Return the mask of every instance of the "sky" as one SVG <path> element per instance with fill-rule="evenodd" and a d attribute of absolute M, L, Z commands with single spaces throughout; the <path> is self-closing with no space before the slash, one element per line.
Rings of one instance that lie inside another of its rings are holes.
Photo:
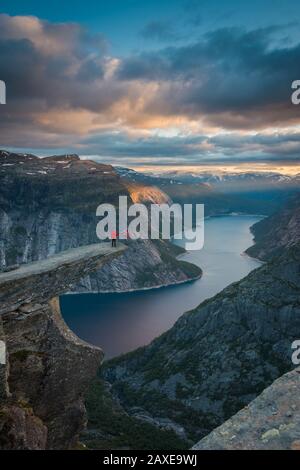
<path fill-rule="evenodd" d="M 7 89 L 7 104 L 0 106 L 0 146 L 7 149 L 34 153 L 41 156 L 62 153 L 77 153 L 84 158 L 91 158 L 108 163 L 133 167 L 190 167 L 219 166 L 223 168 L 267 168 L 294 173 L 299 163 L 300 141 L 300 107 L 291 103 L 292 81 L 300 79 L 300 12 L 297 0 L 226 0 L 114 0 L 58 1 L 13 0 L 0 2 L 0 79 L 5 81 Z"/>

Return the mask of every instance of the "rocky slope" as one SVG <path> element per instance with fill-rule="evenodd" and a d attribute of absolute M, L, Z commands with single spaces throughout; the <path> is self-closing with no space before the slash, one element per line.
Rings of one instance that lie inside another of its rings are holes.
<path fill-rule="evenodd" d="M 115 260 L 109 265 L 103 267 L 97 275 L 92 275 L 84 276 L 76 286 L 71 290 L 78 292 L 117 292 L 152 288 L 171 285 L 189 281 L 200 277 L 202 273 L 201 269 L 196 266 L 184 261 L 179 261 L 175 257 L 179 252 L 171 245 L 162 241 L 138 240 L 128 245 L 128 250 L 119 258 Z"/>
<path fill-rule="evenodd" d="M 300 370 L 299 368 L 284 375 L 278 379 L 257 398 L 246 407 L 195 445 L 193 449 L 200 450 L 300 450 L 300 398 L 299 394 L 300 386 Z"/>
<path fill-rule="evenodd" d="M 300 242 L 300 193 L 291 198 L 284 208 L 281 209 L 271 216 L 259 222 L 252 227 L 252 231 L 254 235 L 255 244 L 246 251 L 249 255 L 265 261 L 284 251 L 286 247 L 292 246 Z"/>
<path fill-rule="evenodd" d="M 83 273 L 93 271 L 122 253 L 123 248 L 112 250 L 107 246 L 97 244 L 67 251 L 45 260 L 26 265 L 16 270 L 0 274 L 0 339 L 6 347 L 6 361 L 0 365 L 0 449 L 69 449 L 75 446 L 79 435 L 86 423 L 86 416 L 83 398 L 91 381 L 95 376 L 103 355 L 101 350 L 82 341 L 73 334 L 64 323 L 60 314 L 58 296 L 79 280 Z"/>
<path fill-rule="evenodd" d="M 104 202 L 117 205 L 119 195 L 127 195 L 130 201 L 147 202 L 168 202 L 168 197 L 159 189 L 129 182 L 119 177 L 111 166 L 99 164 L 92 161 L 81 161 L 77 155 L 54 156 L 41 159 L 33 155 L 16 154 L 0 151 L 0 264 L 2 269 L 8 266 L 42 259 L 64 250 L 97 242 L 96 227 L 98 220 L 95 215 L 97 206 Z M 193 265 L 175 260 L 177 251 L 166 242 L 151 242 L 142 240 L 137 243 L 128 243 L 128 249 L 125 255 L 104 269 L 85 277 L 73 290 L 82 292 L 101 291 L 123 291 L 148 287 L 155 287 L 189 280 L 201 276 L 201 270 Z"/>
<path fill-rule="evenodd" d="M 296 245 L 287 249 L 278 257 L 252 272 L 244 279 L 231 285 L 214 297 L 202 303 L 194 310 L 183 315 L 170 330 L 147 346 L 129 354 L 108 362 L 104 370 L 104 378 L 112 384 L 112 392 L 130 413 L 143 419 L 151 420 L 161 426 L 165 419 L 181 436 L 185 434 L 187 438 L 195 442 L 219 425 L 246 405 L 277 378 L 294 367 L 291 361 L 292 352 L 291 347 L 292 342 L 300 337 L 300 246 Z"/>

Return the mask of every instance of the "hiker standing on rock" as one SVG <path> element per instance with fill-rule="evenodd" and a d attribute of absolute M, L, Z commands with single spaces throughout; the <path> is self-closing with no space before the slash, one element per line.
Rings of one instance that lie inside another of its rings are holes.
<path fill-rule="evenodd" d="M 115 248 L 116 248 L 117 244 L 116 242 L 117 240 L 117 233 L 116 231 L 112 231 L 111 234 L 111 243 L 112 241 L 111 246 Z"/>

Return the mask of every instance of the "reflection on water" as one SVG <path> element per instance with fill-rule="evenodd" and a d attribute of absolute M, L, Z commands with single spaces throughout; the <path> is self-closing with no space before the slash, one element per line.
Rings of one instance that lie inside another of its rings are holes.
<path fill-rule="evenodd" d="M 259 216 L 222 216 L 205 220 L 205 237 L 204 248 L 200 251 L 194 251 L 183 255 L 182 259 L 192 262 L 202 268 L 203 274 L 201 279 L 191 283 L 158 289 L 120 294 L 89 294 L 63 295 L 60 300 L 63 317 L 71 329 L 81 338 L 91 343 L 102 347 L 105 352 L 106 358 L 112 357 L 146 344 L 171 327 L 178 318 L 186 311 L 195 307 L 204 300 L 214 295 L 231 283 L 240 279 L 245 276 L 252 270 L 260 265 L 259 261 L 250 258 L 242 254 L 245 249 L 252 245 L 252 236 L 249 230 L 250 226 L 259 220 Z M 184 241 L 175 241 L 182 246 Z"/>

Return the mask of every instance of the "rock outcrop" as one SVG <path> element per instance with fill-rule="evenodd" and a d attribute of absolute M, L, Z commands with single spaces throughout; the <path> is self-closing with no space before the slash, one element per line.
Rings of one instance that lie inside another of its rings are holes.
<path fill-rule="evenodd" d="M 82 341 L 73 334 L 64 323 L 60 314 L 58 295 L 67 290 L 85 274 L 98 268 L 121 254 L 125 248 L 120 245 L 117 249 L 112 250 L 108 244 L 97 244 L 63 252 L 45 260 L 25 265 L 15 270 L 0 274 L 0 339 L 6 348 L 6 362 L 0 365 L 0 449 L 68 449 L 76 446 L 77 439 L 86 422 L 84 396 L 91 381 L 95 376 L 103 356 L 101 350 Z"/>
<path fill-rule="evenodd" d="M 187 262 L 176 259 L 176 255 L 181 253 L 176 246 L 164 241 L 160 240 L 153 241 L 149 240 L 137 240 L 132 242 L 128 242 L 128 248 L 124 254 L 99 270 L 96 276 L 90 275 L 84 276 L 72 289 L 72 291 L 81 292 L 119 292 L 167 286 L 190 281 L 200 278 L 202 274 L 202 270 L 197 266 Z"/>
<path fill-rule="evenodd" d="M 286 248 L 294 245 L 300 242 L 300 192 L 292 198 L 288 202 L 283 209 L 281 209 L 271 216 L 256 223 L 251 229 L 254 235 L 255 244 L 246 251 L 250 256 L 266 261 L 283 252 Z"/>
<path fill-rule="evenodd" d="M 192 448 L 195 450 L 300 450 L 300 369 L 298 368 L 284 375 L 278 379 L 260 395 L 245 408 L 239 412 L 203 439 Z"/>
<path fill-rule="evenodd" d="M 41 303 L 71 289 L 74 284 L 83 276 L 98 269 L 106 263 L 111 262 L 125 251 L 125 246 L 119 243 L 117 248 L 111 248 L 109 242 L 89 245 L 61 252 L 49 258 L 20 266 L 19 268 L 6 272 L 0 274 L 0 314 L 13 311 L 21 305 L 33 303 L 38 301 Z"/>

